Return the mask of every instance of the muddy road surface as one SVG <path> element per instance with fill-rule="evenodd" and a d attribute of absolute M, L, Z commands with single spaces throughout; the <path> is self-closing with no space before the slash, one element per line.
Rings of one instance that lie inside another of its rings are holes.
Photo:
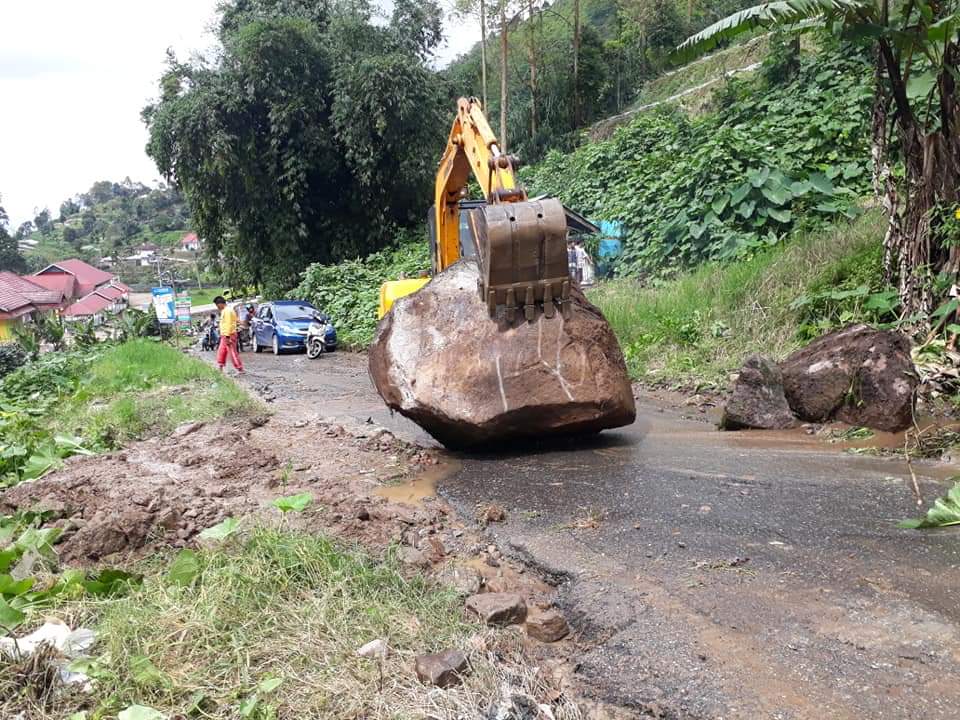
<path fill-rule="evenodd" d="M 627 717 L 702 718 L 855 719 L 956 718 L 960 712 L 960 531 L 909 531 L 896 528 L 898 520 L 918 515 L 909 470 L 903 461 L 853 455 L 800 431 L 787 433 L 720 433 L 706 423 L 685 419 L 672 409 L 641 402 L 635 425 L 593 438 L 511 448 L 497 454 L 458 457 L 458 471 L 441 481 L 440 492 L 468 518 L 479 504 L 495 502 L 507 509 L 507 520 L 488 529 L 504 553 L 520 557 L 560 587 L 561 602 L 574 627 L 577 677 L 584 692 L 624 707 Z M 277 409 L 311 405 L 322 415 L 368 417 L 408 438 L 430 442 L 418 428 L 385 410 L 368 382 L 364 358 L 340 352 L 310 362 L 303 356 L 247 355 L 249 384 L 284 400 Z M 954 467 L 914 462 L 919 487 L 927 503 L 947 489 Z"/>

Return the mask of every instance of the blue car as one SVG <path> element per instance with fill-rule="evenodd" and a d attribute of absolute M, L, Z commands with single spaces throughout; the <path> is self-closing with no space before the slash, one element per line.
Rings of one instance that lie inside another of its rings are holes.
<path fill-rule="evenodd" d="M 304 350 L 309 327 L 315 316 L 324 314 L 308 302 L 292 300 L 266 302 L 259 307 L 252 321 L 252 344 L 255 352 L 260 352 L 269 347 L 275 355 L 288 350 Z M 327 351 L 335 349 L 337 344 L 337 336 L 333 324 L 328 322 L 328 328 L 325 339 Z"/>

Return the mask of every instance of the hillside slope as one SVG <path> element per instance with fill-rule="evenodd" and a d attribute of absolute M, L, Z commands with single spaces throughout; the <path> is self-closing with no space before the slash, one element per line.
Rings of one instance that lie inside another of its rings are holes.
<path fill-rule="evenodd" d="M 713 112 L 694 118 L 668 105 L 636 115 L 607 140 L 585 144 L 571 153 L 551 152 L 542 163 L 523 169 L 520 176 L 533 194 L 550 193 L 594 219 L 622 221 L 626 232 L 623 252 L 616 273 L 628 276 L 662 275 L 706 261 L 738 258 L 782 241 L 795 229 L 825 225 L 845 216 L 852 218 L 868 189 L 869 65 L 854 49 L 828 44 L 821 52 L 802 54 L 795 72 L 779 73 L 780 54 L 771 55 L 763 72 L 747 81 L 730 80 L 713 93 Z"/>

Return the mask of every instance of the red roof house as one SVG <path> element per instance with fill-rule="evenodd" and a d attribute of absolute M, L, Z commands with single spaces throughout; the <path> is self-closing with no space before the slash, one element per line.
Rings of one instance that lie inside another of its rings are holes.
<path fill-rule="evenodd" d="M 105 297 L 97 292 L 93 292 L 69 306 L 63 313 L 63 317 L 75 319 L 86 317 L 92 317 L 103 313 L 112 307 L 114 303 L 111 299 Z"/>
<path fill-rule="evenodd" d="M 60 273 L 55 274 L 35 275 L 29 276 L 29 281 L 35 284 L 56 292 L 62 297 L 63 301 L 67 301 L 75 298 L 78 294 L 76 290 L 76 278 L 72 275 Z"/>
<path fill-rule="evenodd" d="M 58 291 L 49 289 L 8 271 L 0 271 L 0 286 L 18 293 L 37 309 L 43 311 L 61 308 L 64 303 L 64 296 Z"/>
<path fill-rule="evenodd" d="M 114 275 L 94 267 L 78 259 L 68 259 L 50 265 L 36 273 L 35 277 L 66 275 L 74 277 L 76 285 L 74 297 L 82 297 L 87 295 L 100 285 L 108 284 L 114 279 Z"/>
<path fill-rule="evenodd" d="M 200 242 L 196 233 L 192 232 L 186 234 L 181 238 L 180 245 L 182 250 L 193 251 L 199 250 Z"/>

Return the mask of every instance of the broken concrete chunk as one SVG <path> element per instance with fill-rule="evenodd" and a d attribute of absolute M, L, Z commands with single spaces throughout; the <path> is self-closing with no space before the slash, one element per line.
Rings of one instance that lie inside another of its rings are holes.
<path fill-rule="evenodd" d="M 523 623 L 527 615 L 527 607 L 525 601 L 520 595 L 513 593 L 497 593 L 493 592 L 473 595 L 467 598 L 466 607 L 479 616 L 482 621 L 488 625 L 498 625 L 503 626 Z"/>
<path fill-rule="evenodd" d="M 386 640 L 379 638 L 365 644 L 357 650 L 357 654 L 362 657 L 373 658 L 386 658 L 388 653 L 388 646 Z"/>
<path fill-rule="evenodd" d="M 526 627 L 528 635 L 537 640 L 548 643 L 557 641 L 569 634 L 569 627 L 562 613 L 555 609 L 550 609 L 541 611 L 535 610 L 527 616 Z"/>
<path fill-rule="evenodd" d="M 781 371 L 775 362 L 759 355 L 753 355 L 747 359 L 736 380 L 732 394 L 724 409 L 720 427 L 727 430 L 752 429 L 781 429 L 795 426 L 797 421 L 792 412 L 785 396 Z"/>
<path fill-rule="evenodd" d="M 418 679 L 423 683 L 445 688 L 460 684 L 462 680 L 462 676 L 467 670 L 467 658 L 461 651 L 451 649 L 438 653 L 421 655 L 416 658 L 415 669 Z"/>
<path fill-rule="evenodd" d="M 896 331 L 880 331 L 865 325 L 853 325 L 824 335 L 790 356 L 780 364 L 786 398 L 793 412 L 804 421 L 825 422 L 836 419 L 853 425 L 888 431 L 904 430 L 912 424 L 914 395 L 917 379 L 910 353 L 910 340 Z"/>
<path fill-rule="evenodd" d="M 614 333 L 603 316 L 578 289 L 573 292 L 571 318 L 538 316 L 533 322 L 520 319 L 511 324 L 503 318 L 492 319 L 477 292 L 478 270 L 475 260 L 465 259 L 448 268 L 415 294 L 399 299 L 380 323 L 369 353 L 369 370 L 375 386 L 388 406 L 416 422 L 446 446 L 474 446 L 513 438 L 593 432 L 630 424 L 635 418 L 635 404 L 623 357 Z"/>

